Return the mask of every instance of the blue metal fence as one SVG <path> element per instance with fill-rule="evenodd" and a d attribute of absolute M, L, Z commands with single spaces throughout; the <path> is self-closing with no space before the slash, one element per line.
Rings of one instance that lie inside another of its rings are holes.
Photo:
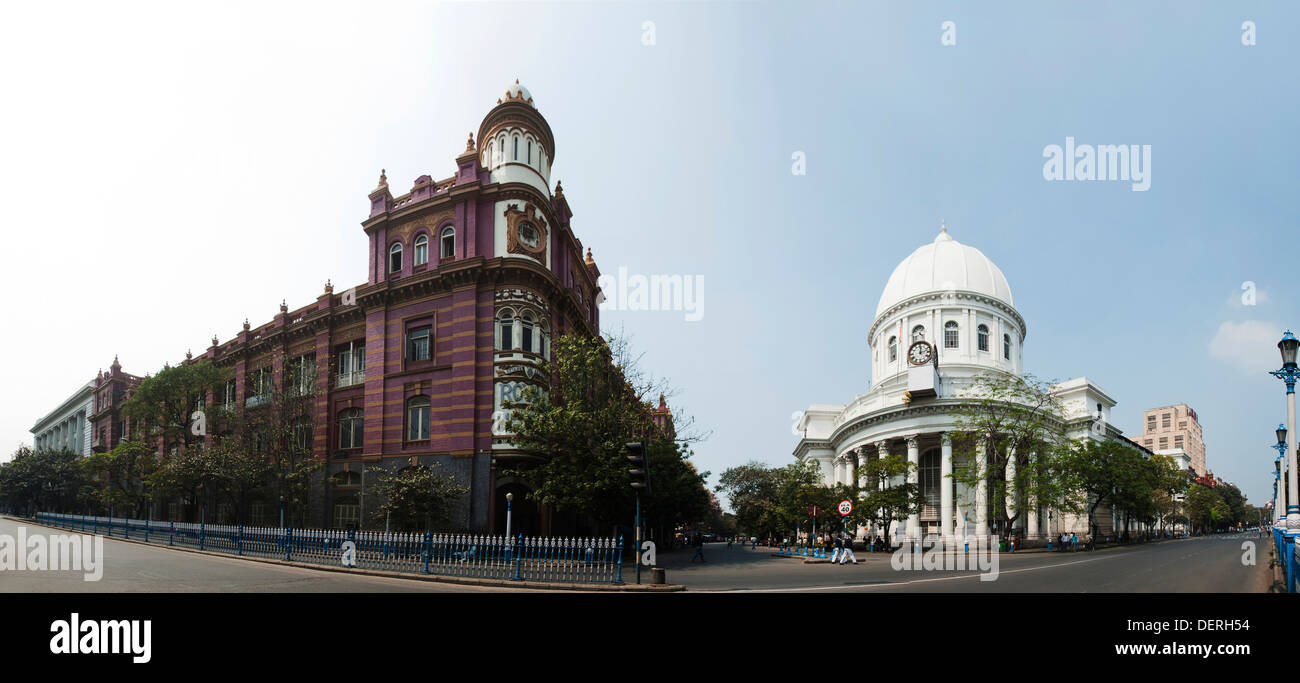
<path fill-rule="evenodd" d="M 1288 536 L 1285 530 L 1275 527 L 1272 530 L 1278 558 L 1283 566 L 1287 592 L 1295 593 L 1300 582 L 1300 559 L 1297 555 L 1295 547 L 1295 536 Z"/>
<path fill-rule="evenodd" d="M 578 583 L 622 583 L 622 538 L 597 538 L 507 537 L 479 535 L 254 527 L 156 521 L 38 512 L 38 523 L 95 534 L 232 554 L 326 565 L 336 565 L 401 572 L 509 580 Z"/>

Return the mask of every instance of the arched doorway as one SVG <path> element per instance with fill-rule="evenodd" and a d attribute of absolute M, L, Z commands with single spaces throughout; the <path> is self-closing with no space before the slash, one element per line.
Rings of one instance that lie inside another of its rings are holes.
<path fill-rule="evenodd" d="M 540 512 L 537 503 L 527 498 L 528 488 L 521 484 L 512 482 L 498 486 L 494 495 L 494 503 L 496 507 L 494 535 L 502 535 L 506 534 L 507 511 L 506 494 L 513 494 L 513 499 L 510 503 L 511 535 L 540 536 Z"/>

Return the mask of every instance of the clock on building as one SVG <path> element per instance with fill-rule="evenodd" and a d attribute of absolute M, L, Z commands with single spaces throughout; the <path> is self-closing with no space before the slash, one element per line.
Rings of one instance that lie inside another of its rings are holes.
<path fill-rule="evenodd" d="M 909 362 L 913 365 L 920 366 L 925 364 L 930 361 L 933 355 L 933 348 L 928 341 L 919 340 L 910 345 L 907 355 Z"/>

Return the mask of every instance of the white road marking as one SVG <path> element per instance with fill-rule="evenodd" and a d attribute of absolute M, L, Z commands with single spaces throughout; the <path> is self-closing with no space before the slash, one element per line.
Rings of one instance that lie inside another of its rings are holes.
<path fill-rule="evenodd" d="M 939 577 L 896 582 L 890 582 L 872 585 L 846 585 L 788 588 L 714 591 L 695 591 L 699 592 L 746 593 L 769 592 L 790 592 L 832 590 L 846 590 L 858 588 L 876 588 L 900 586 L 917 583 L 978 578 L 982 573 L 973 573 L 959 576 Z M 1010 574 L 1073 565 L 1121 557 L 1124 555 L 1114 555 L 1109 557 L 1102 557 L 1013 570 L 1000 571 L 998 575 Z"/>

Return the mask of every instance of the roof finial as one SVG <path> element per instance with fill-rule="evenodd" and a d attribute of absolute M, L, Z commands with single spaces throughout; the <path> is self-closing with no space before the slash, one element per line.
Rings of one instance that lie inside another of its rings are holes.
<path fill-rule="evenodd" d="M 386 169 L 381 169 L 381 175 L 379 181 L 379 187 L 387 187 Z"/>
<path fill-rule="evenodd" d="M 594 261 L 590 247 L 587 250 L 586 256 L 584 261 L 586 265 L 594 265 Z"/>
<path fill-rule="evenodd" d="M 469 134 L 466 151 L 471 151 L 475 149 L 474 139 L 472 130 Z"/>
<path fill-rule="evenodd" d="M 941 233 L 946 233 L 946 227 L 944 219 L 941 218 Z"/>

